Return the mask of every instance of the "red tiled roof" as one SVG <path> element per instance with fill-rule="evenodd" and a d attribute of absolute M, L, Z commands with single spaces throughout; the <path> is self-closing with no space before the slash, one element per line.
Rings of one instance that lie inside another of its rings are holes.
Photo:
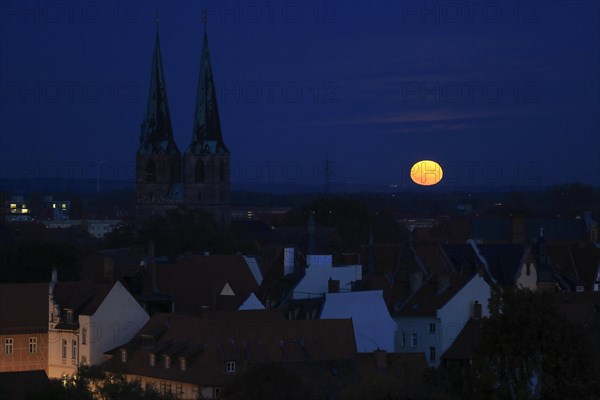
<path fill-rule="evenodd" d="M 48 328 L 48 303 L 49 283 L 24 283 L 22 284 L 0 284 L 0 334 L 5 333 L 21 333 L 46 332 Z"/>

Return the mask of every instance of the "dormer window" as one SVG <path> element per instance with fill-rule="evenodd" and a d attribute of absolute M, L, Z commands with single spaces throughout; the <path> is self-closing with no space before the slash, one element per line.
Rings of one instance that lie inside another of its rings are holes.
<path fill-rule="evenodd" d="M 584 287 L 580 285 L 579 285 L 577 286 L 576 287 L 576 292 L 582 292 L 584 291 Z"/>
<path fill-rule="evenodd" d="M 125 349 L 121 349 L 121 362 L 126 363 L 127 361 L 127 350 Z"/>
<path fill-rule="evenodd" d="M 73 310 L 66 310 L 66 315 L 67 323 L 73 323 Z"/>
<path fill-rule="evenodd" d="M 171 363 L 170 356 L 165 355 L 164 357 L 164 361 L 165 369 L 170 369 L 171 365 Z"/>
<path fill-rule="evenodd" d="M 234 373 L 236 370 L 236 362 L 234 361 L 227 361 L 225 365 L 225 372 L 228 373 Z"/>
<path fill-rule="evenodd" d="M 187 363 L 186 364 L 186 359 L 182 357 L 180 359 L 180 367 L 181 371 L 186 371 Z"/>
<path fill-rule="evenodd" d="M 150 353 L 149 358 L 149 360 L 150 366 L 154 367 L 156 362 L 156 355 L 154 353 Z"/>

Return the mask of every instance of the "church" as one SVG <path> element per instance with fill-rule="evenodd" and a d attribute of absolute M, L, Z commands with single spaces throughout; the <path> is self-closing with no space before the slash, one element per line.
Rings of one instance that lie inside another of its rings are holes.
<path fill-rule="evenodd" d="M 217 102 L 215 85 L 211 66 L 205 19 L 205 26 L 193 126 L 189 145 L 182 154 L 174 141 L 161 54 L 157 21 L 147 106 L 141 128 L 139 146 L 136 156 L 136 215 L 138 220 L 154 215 L 160 215 L 171 209 L 191 210 L 198 209 L 211 213 L 218 226 L 225 227 L 229 225 L 231 216 L 230 195 L 230 153 L 223 140 Z"/>

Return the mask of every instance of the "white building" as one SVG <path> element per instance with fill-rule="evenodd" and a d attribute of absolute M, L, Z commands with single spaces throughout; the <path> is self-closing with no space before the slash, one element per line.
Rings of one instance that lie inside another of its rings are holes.
<path fill-rule="evenodd" d="M 383 298 L 383 291 L 378 290 L 374 291 L 365 291 L 341 293 L 327 293 L 321 314 L 321 319 L 352 319 L 357 349 L 358 352 L 372 352 L 379 349 L 394 353 L 394 338 L 397 325 L 390 315 L 387 307 Z"/>
<path fill-rule="evenodd" d="M 488 303 L 492 291 L 483 277 L 478 274 L 470 276 L 453 274 L 432 276 L 417 288 L 400 307 L 395 317 L 398 327 L 395 340 L 395 352 L 420 352 L 425 354 L 430 366 L 435 367 L 439 366 L 441 357 L 454 341 L 471 317 L 485 317 L 489 316 Z"/>
<path fill-rule="evenodd" d="M 105 284 L 86 282 L 57 282 L 56 272 L 53 272 L 52 280 L 49 285 L 48 306 L 48 377 L 56 378 L 73 375 L 80 364 L 98 364 L 103 361 L 103 353 L 131 340 L 149 319 L 148 315 L 120 282 Z"/>

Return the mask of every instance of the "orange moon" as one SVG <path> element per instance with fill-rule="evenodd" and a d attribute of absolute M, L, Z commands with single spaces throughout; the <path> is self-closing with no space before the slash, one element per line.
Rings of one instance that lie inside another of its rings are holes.
<path fill-rule="evenodd" d="M 438 183 L 442 180 L 443 175 L 443 171 L 441 167 L 437 162 L 429 160 L 422 160 L 414 164 L 411 169 L 410 175 L 413 182 L 419 185 L 426 186 L 430 186 L 434 185 Z"/>

